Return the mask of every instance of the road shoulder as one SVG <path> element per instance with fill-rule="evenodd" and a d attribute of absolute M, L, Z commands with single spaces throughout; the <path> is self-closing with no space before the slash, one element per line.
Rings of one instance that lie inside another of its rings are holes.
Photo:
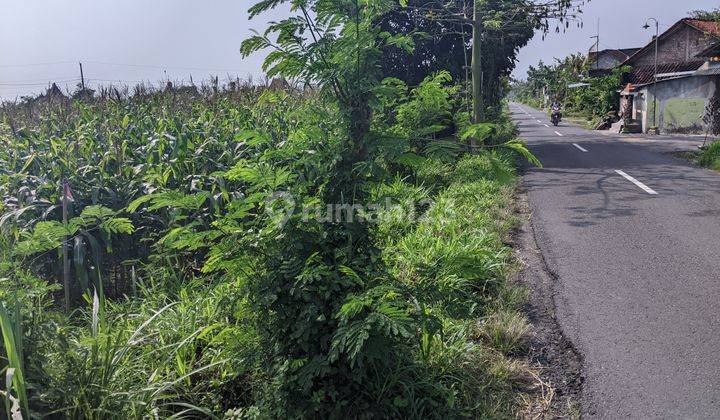
<path fill-rule="evenodd" d="M 582 368 L 583 363 L 582 356 L 574 347 L 570 340 L 564 335 L 555 315 L 555 288 L 556 280 L 547 268 L 542 253 L 537 244 L 531 220 L 531 214 L 526 191 L 521 188 L 518 192 L 518 211 L 520 222 L 518 229 L 513 235 L 514 247 L 523 265 L 517 279 L 529 289 L 529 295 L 526 311 L 533 328 L 530 357 L 533 364 L 539 367 L 541 380 L 550 385 L 553 393 L 547 411 L 540 414 L 540 418 L 579 418 L 582 387 L 583 383 Z"/>

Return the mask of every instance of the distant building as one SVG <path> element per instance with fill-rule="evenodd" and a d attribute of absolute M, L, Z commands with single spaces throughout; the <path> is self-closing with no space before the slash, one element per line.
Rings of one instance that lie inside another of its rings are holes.
<path fill-rule="evenodd" d="M 610 73 L 615 68 L 624 62 L 633 55 L 638 52 L 641 48 L 629 48 L 625 49 L 606 49 L 598 51 L 592 50 L 588 53 L 589 75 L 592 77 L 602 76 Z"/>
<path fill-rule="evenodd" d="M 621 65 L 632 67 L 632 71 L 626 75 L 624 82 L 625 89 L 621 94 L 621 109 L 630 114 L 629 118 L 640 123 L 644 132 L 648 132 L 656 121 L 659 131 L 666 133 L 687 133 L 702 132 L 704 128 L 702 121 L 708 100 L 714 95 L 719 77 L 711 55 L 716 52 L 720 41 L 720 25 L 715 21 L 692 19 L 682 19 L 658 37 L 657 70 L 657 86 L 654 88 L 655 72 L 655 39 L 624 61 Z M 657 108 L 657 118 L 652 114 Z"/>

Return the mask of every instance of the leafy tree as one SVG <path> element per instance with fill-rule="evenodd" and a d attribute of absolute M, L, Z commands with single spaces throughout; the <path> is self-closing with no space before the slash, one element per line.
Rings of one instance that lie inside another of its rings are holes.
<path fill-rule="evenodd" d="M 464 46 L 462 59 L 466 65 L 470 65 L 472 75 L 473 123 L 481 123 L 485 118 L 486 106 L 497 104 L 502 94 L 502 84 L 513 68 L 516 54 L 532 37 L 537 29 L 547 32 L 553 19 L 558 21 L 557 32 L 562 27 L 568 27 L 571 20 L 576 20 L 585 1 L 567 0 L 488 0 L 466 1 L 453 0 L 445 2 L 434 0 L 424 1 L 420 0 L 409 4 L 410 11 L 395 20 L 429 20 L 437 23 L 433 33 L 449 34 L 455 37 L 455 43 Z M 467 60 L 467 48 L 471 48 L 471 59 Z M 392 22 L 397 27 L 406 28 L 408 24 L 396 24 Z M 432 55 L 446 57 L 446 52 Z M 459 56 L 453 61 L 456 70 Z M 471 33 L 472 37 L 466 37 L 466 33 Z"/>
<path fill-rule="evenodd" d="M 562 100 L 566 98 L 569 84 L 581 81 L 587 77 L 587 62 L 586 57 L 580 54 L 574 54 L 562 59 L 555 59 L 555 63 L 551 65 L 546 65 L 541 60 L 537 67 L 530 66 L 527 75 L 527 80 L 532 93 L 536 98 L 540 98 L 543 94 L 551 98 Z"/>
<path fill-rule="evenodd" d="M 689 16 L 695 19 L 710 20 L 714 20 L 720 23 L 720 8 L 716 8 L 712 10 L 697 10 L 690 12 Z"/>
<path fill-rule="evenodd" d="M 377 283 L 387 275 L 365 223 L 357 219 L 340 223 L 301 220 L 298 215 L 292 215 L 280 230 L 273 218 L 259 217 L 249 224 L 244 222 L 245 212 L 236 217 L 231 214 L 219 226 L 244 226 L 237 234 L 224 234 L 211 251 L 206 269 L 231 273 L 244 271 L 249 258 L 264 269 L 254 272 L 252 282 L 248 284 L 249 298 L 262 315 L 261 330 L 267 331 L 268 348 L 273 348 L 280 363 L 274 369 L 273 400 L 266 403 L 281 417 L 293 417 L 312 412 L 321 417 L 338 416 L 362 390 L 361 386 L 369 376 L 381 373 L 402 354 L 397 344 L 399 338 L 409 336 L 416 327 L 416 318 L 423 315 L 412 309 L 402 290 Z M 412 36 L 384 32 L 379 24 L 381 17 L 401 5 L 396 1 L 386 0 L 309 0 L 305 1 L 263 0 L 249 9 L 251 18 L 284 3 L 291 3 L 295 13 L 243 42 L 241 52 L 245 55 L 269 48 L 264 68 L 268 75 L 294 78 L 310 86 L 318 86 L 328 100 L 334 103 L 342 117 L 346 134 L 338 162 L 328 162 L 324 179 L 297 183 L 289 192 L 296 200 L 353 209 L 356 203 L 366 203 L 367 191 L 362 169 L 373 163 L 368 160 L 381 144 L 382 136 L 372 130 L 373 113 L 380 105 L 378 96 L 388 88 L 381 83 L 381 47 L 390 45 L 408 51 L 415 45 Z M 235 168 L 226 174 L 228 179 L 248 185 L 266 206 L 273 206 L 273 193 L 279 188 L 289 188 L 289 183 L 267 185 L 257 182 L 277 170 L 239 162 Z"/>
<path fill-rule="evenodd" d="M 263 0 L 250 8 L 249 13 L 251 19 L 266 11 L 286 3 L 292 3 L 297 14 L 270 25 L 263 35 L 258 34 L 242 42 L 241 53 L 246 56 L 257 51 L 270 49 L 263 67 L 269 77 L 279 75 L 300 80 L 309 85 L 318 84 L 336 100 L 346 119 L 348 134 L 348 154 L 344 157 L 347 165 L 367 160 L 371 149 L 370 123 L 373 111 L 371 106 L 380 83 L 381 74 L 379 64 L 382 46 L 393 46 L 407 52 L 412 50 L 414 43 L 413 38 L 401 33 L 393 35 L 383 31 L 378 22 L 383 16 L 399 6 L 397 1 L 387 0 L 374 1 L 352 0 L 331 1 L 321 0 L 292 1 L 288 0 Z"/>

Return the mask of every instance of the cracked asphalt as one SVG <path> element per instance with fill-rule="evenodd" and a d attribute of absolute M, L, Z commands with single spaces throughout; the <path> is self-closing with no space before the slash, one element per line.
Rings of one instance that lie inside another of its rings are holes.
<path fill-rule="evenodd" d="M 547 114 L 512 102 L 510 109 L 523 137 L 545 168 L 530 168 L 524 176 L 537 241 L 549 269 L 557 279 L 554 298 L 558 321 L 564 333 L 584 357 L 583 374 L 585 379 L 581 404 L 584 417 L 611 418 L 720 418 L 720 174 L 694 167 L 669 152 L 694 149 L 703 139 L 630 137 L 597 132 L 563 124 L 559 127 L 551 127 Z"/>

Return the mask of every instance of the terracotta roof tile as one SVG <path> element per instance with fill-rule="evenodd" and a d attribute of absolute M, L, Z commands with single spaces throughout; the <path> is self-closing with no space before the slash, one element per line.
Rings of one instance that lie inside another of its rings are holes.
<path fill-rule="evenodd" d="M 711 34 L 715 36 L 720 37 L 720 24 L 716 21 L 710 20 L 690 19 L 684 19 L 684 21 L 690 25 L 695 27 L 706 33 Z"/>

